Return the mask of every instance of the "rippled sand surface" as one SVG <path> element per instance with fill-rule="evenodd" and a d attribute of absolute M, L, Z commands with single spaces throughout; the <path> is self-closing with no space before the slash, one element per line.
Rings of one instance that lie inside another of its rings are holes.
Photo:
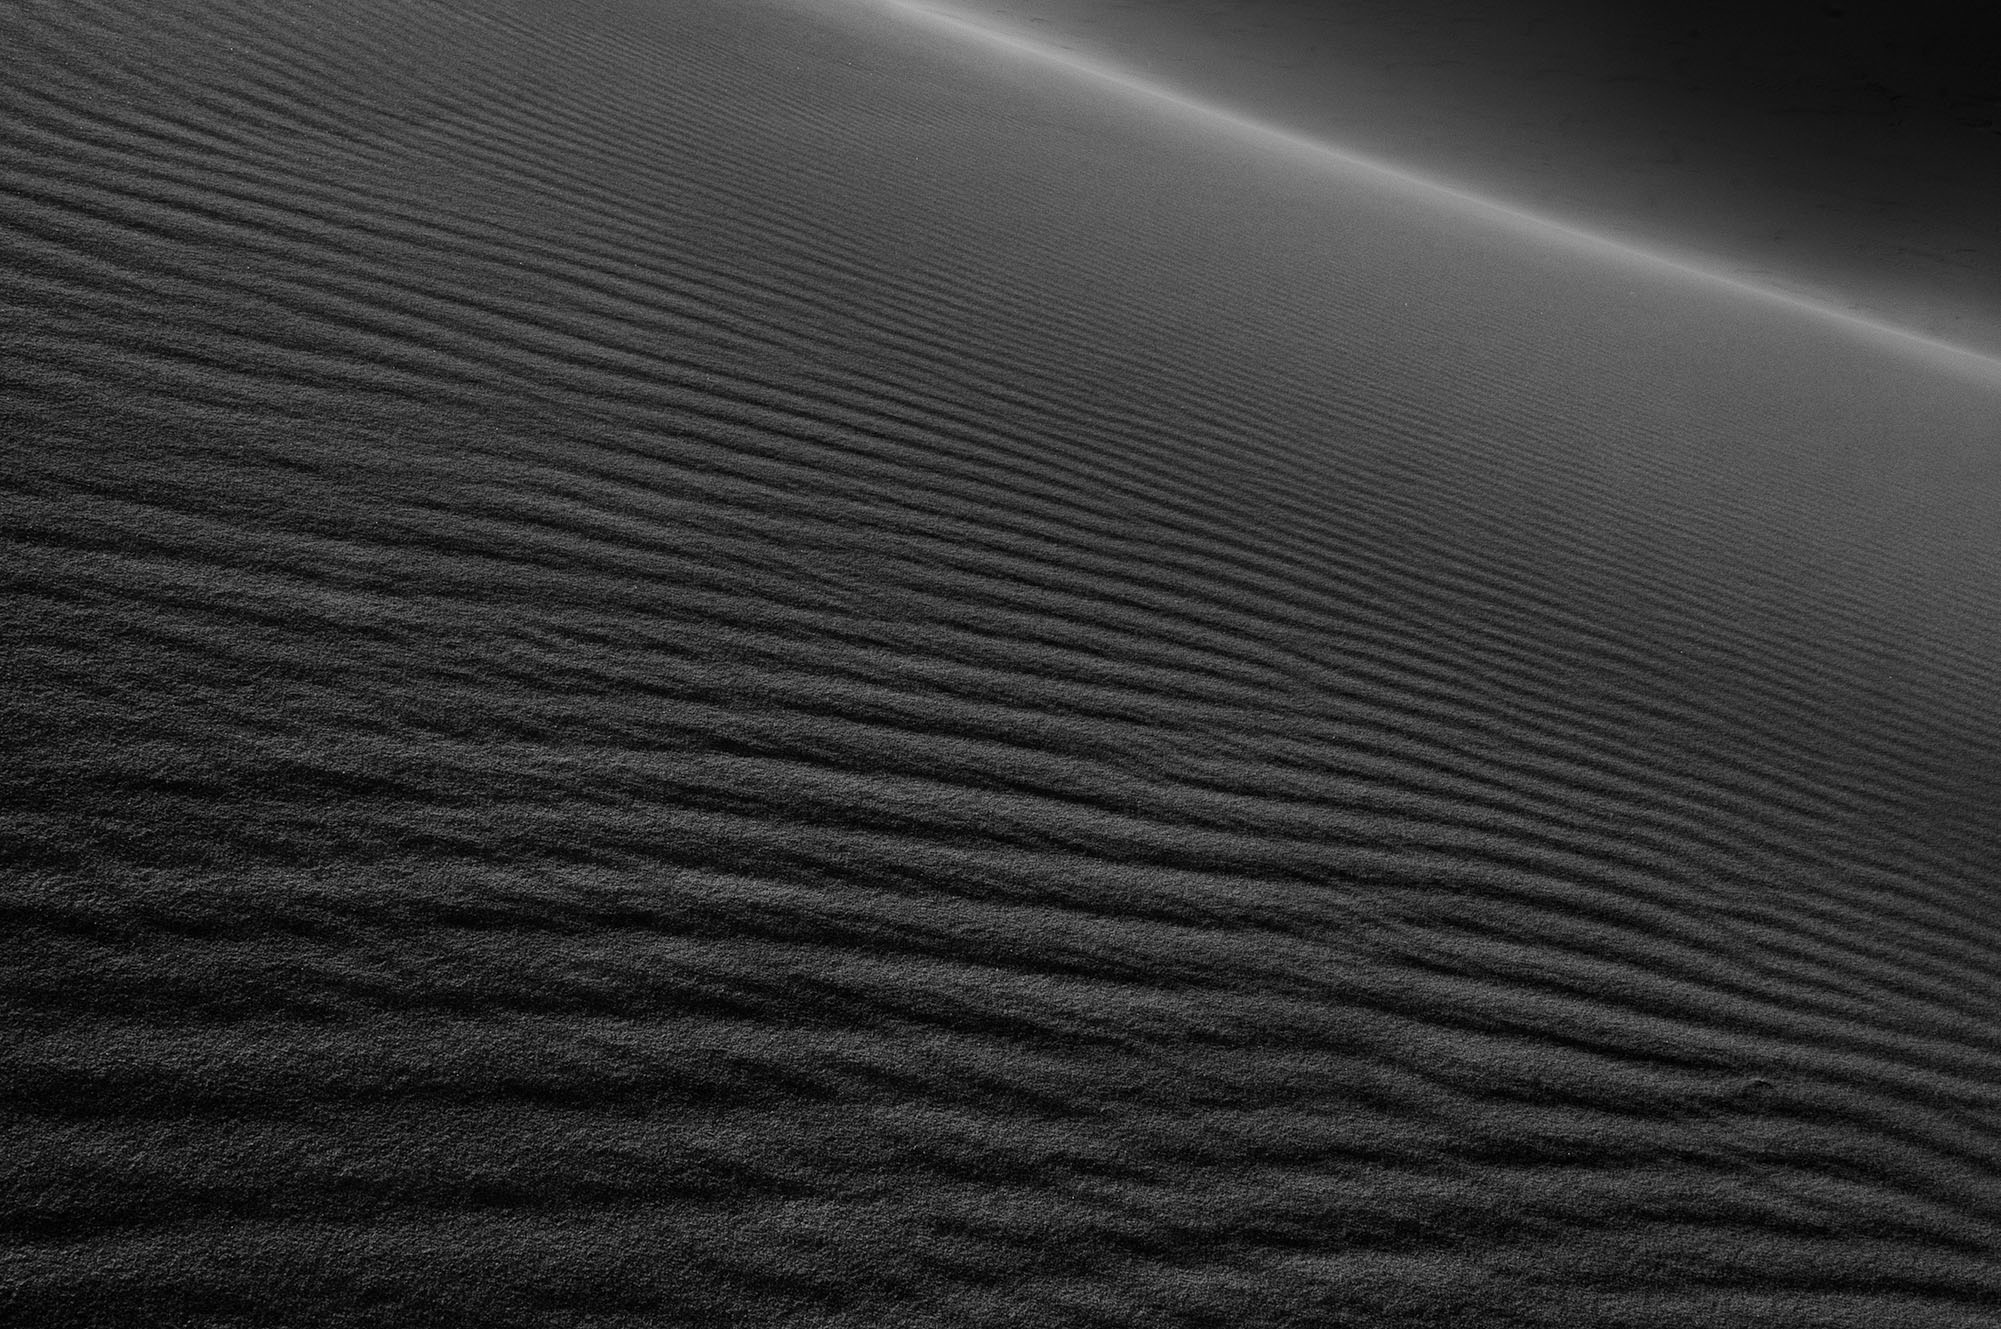
<path fill-rule="evenodd" d="M 1990 1325 L 2001 1297 L 2001 386 L 1970 363 L 1501 217 L 872 7 L 712 0 L 23 0 L 0 13 L 0 439 L 5 439 L 0 931 L 0 1314 L 17 1325 Z"/>

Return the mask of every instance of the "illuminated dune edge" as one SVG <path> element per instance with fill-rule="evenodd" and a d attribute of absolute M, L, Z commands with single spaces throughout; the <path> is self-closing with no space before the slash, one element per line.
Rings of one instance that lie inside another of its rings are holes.
<path fill-rule="evenodd" d="M 1581 0 L 1229 0 L 878 0 L 978 28 L 1033 55 L 1183 102 L 1377 161 L 1709 273 L 2001 357 L 2001 277 L 1993 218 L 2001 214 L 2001 91 L 1986 66 L 2001 29 L 1981 8 L 1942 0 L 1806 5 L 1790 0 L 1634 0 L 1612 7 Z"/>
<path fill-rule="evenodd" d="M 880 5 L 913 21 L 942 28 L 958 36 L 1064 72 L 1165 115 L 1194 122 L 1263 153 L 1291 156 L 1304 171 L 1336 171 L 1352 181 L 1387 179 L 1425 210 L 1467 213 L 1478 222 L 1518 227 L 1542 247 L 1572 251 L 1585 261 L 1630 266 L 1654 278 L 1721 288 L 1738 296 L 1785 306 L 1808 318 L 1840 327 L 1937 366 L 2001 383 L 2001 360 L 1976 348 L 1931 336 L 1885 319 L 1731 273 L 1726 266 L 1685 247 L 1676 250 L 1628 242 L 1458 186 L 1435 173 L 1410 169 L 1381 158 L 1295 132 L 1151 81 L 1110 60 L 1037 39 L 983 14 L 930 0 L 852 0 Z"/>
<path fill-rule="evenodd" d="M 27 2 L 1 16 L 0 203 L 7 485 L 6 1174 L 0 1313 L 17 1324 L 1986 1325 L 2001 1291 L 2001 1034 L 1997 1026 L 1999 390 L 1975 374 L 1670 270 L 1551 243 L 1375 172 L 1314 164 L 877 8 L 772 3 Z"/>

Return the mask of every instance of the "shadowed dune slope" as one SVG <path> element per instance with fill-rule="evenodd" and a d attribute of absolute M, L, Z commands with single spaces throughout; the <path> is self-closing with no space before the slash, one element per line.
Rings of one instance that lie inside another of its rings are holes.
<path fill-rule="evenodd" d="M 2000 389 L 1800 313 L 1578 247 L 863 7 L 624 0 L 22 0 L 0 11 L 1 432 L 6 440 L 1 1317 L 14 1324 L 1981 1325 L 2001 1299 L 2001 871 Z"/>

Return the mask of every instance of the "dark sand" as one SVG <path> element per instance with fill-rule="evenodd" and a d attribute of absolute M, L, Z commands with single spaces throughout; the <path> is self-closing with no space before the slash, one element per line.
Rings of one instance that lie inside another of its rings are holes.
<path fill-rule="evenodd" d="M 2001 390 L 1992 367 L 1553 234 L 865 6 L 623 0 L 20 0 L 0 11 L 0 344 L 5 346 L 5 959 L 0 1320 L 12 1325 L 1992 1326 L 2001 1303 Z"/>

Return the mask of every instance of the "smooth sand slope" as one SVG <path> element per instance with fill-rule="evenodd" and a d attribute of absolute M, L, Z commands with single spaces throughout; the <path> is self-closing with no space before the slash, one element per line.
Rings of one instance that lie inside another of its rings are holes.
<path fill-rule="evenodd" d="M 2001 388 L 1978 365 L 1514 223 L 870 6 L 752 0 L 21 0 L 0 10 L 0 345 L 5 347 L 5 961 L 0 1318 L 17 1325 L 1991 1325 L 2001 1300 L 2001 632 Z"/>

